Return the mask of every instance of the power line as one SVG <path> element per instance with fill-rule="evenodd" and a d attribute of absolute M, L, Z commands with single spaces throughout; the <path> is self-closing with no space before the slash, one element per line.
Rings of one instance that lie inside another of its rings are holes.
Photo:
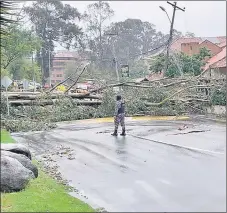
<path fill-rule="evenodd" d="M 170 29 L 170 35 L 167 46 L 166 62 L 166 64 L 165 73 L 168 69 L 169 61 L 169 51 L 170 45 L 172 41 L 173 33 L 173 28 L 175 17 L 176 9 L 178 9 L 184 12 L 185 12 L 185 8 L 183 8 L 183 9 L 177 6 L 177 2 L 174 2 L 174 4 L 167 1 L 167 3 L 171 5 L 173 8 L 173 12 L 171 24 Z"/>
<path fill-rule="evenodd" d="M 149 50 L 148 51 L 136 54 L 130 56 L 129 59 L 133 59 L 139 56 L 145 55 L 161 48 L 165 46 L 166 46 L 168 41 L 163 44 L 159 46 Z M 109 58 L 95 59 L 88 58 L 78 59 L 74 58 L 76 59 L 72 59 L 71 61 L 113 61 L 113 58 Z M 57 60 L 66 60 L 65 57 L 56 57 L 52 58 L 52 61 Z M 39 59 L 40 59 L 44 58 L 41 56 L 39 57 L 35 57 Z M 26 57 L 26 59 L 31 59 L 31 57 Z M 125 59 L 127 58 L 123 58 L 121 59 Z M 67 61 L 69 61 L 68 58 Z"/>

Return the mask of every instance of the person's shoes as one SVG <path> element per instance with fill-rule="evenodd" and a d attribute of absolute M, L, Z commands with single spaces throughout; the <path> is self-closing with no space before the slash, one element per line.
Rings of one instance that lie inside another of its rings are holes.
<path fill-rule="evenodd" d="M 122 136 L 126 136 L 125 130 L 124 129 L 120 135 Z"/>
<path fill-rule="evenodd" d="M 118 135 L 116 130 L 115 129 L 114 133 L 110 134 L 113 136 L 117 136 Z"/>

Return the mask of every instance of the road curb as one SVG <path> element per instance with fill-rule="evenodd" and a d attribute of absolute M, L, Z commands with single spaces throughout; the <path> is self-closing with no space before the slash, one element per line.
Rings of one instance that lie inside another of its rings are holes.
<path fill-rule="evenodd" d="M 131 121 L 169 121 L 184 120 L 188 120 L 191 118 L 188 116 L 134 116 L 130 117 L 126 117 L 125 120 L 126 122 Z M 108 117 L 106 118 L 96 118 L 92 119 L 80 120 L 80 122 L 85 122 L 85 123 L 89 122 L 100 123 L 111 123 L 115 120 L 114 119 L 113 117 Z"/>

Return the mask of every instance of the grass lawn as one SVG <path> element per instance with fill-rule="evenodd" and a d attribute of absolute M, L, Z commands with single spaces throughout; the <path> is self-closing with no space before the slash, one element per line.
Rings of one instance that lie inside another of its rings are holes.
<path fill-rule="evenodd" d="M 3 129 L 1 129 L 1 143 L 14 143 L 14 141 L 12 137 L 11 138 L 10 133 Z"/>
<path fill-rule="evenodd" d="M 1 212 L 96 212 L 89 205 L 69 195 L 67 191 L 66 187 L 58 183 L 53 179 L 44 173 L 43 171 L 39 170 L 39 176 L 37 179 L 31 180 L 26 189 L 20 192 L 12 193 L 1 193 Z M 1 130 L 1 143 L 10 142 L 14 142 L 10 135 L 7 131 Z"/>

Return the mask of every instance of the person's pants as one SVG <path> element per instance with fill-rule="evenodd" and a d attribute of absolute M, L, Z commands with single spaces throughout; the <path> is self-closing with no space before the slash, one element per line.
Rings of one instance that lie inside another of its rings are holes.
<path fill-rule="evenodd" d="M 114 122 L 115 126 L 115 131 L 119 130 L 118 129 L 119 124 L 121 124 L 122 130 L 125 130 L 125 115 L 123 114 L 117 114 L 119 115 L 115 116 Z"/>

